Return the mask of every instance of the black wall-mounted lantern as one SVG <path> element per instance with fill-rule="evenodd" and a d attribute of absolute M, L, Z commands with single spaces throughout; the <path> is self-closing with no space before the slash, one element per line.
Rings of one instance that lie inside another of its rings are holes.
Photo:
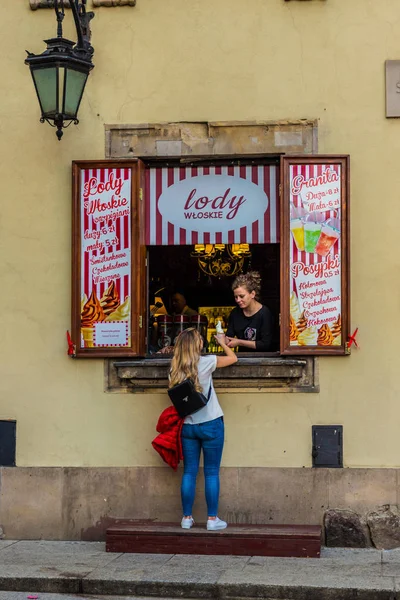
<path fill-rule="evenodd" d="M 90 21 L 94 16 L 94 12 L 86 12 L 86 0 L 69 0 L 69 4 L 72 11 L 77 32 L 77 43 L 63 38 L 62 23 L 65 15 L 64 0 L 53 0 L 57 19 L 57 37 L 45 41 L 47 48 L 42 54 L 37 55 L 27 52 L 28 56 L 25 62 L 30 69 L 40 105 L 42 124 L 46 121 L 52 126 L 57 128 L 56 135 L 61 140 L 64 128 L 68 127 L 71 123 L 78 124 L 77 115 L 89 73 L 93 68 L 92 58 L 94 50 L 90 43 Z"/>

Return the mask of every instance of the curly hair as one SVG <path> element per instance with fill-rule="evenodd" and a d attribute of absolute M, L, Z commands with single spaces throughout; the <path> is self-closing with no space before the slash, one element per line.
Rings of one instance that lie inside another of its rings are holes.
<path fill-rule="evenodd" d="M 250 271 L 247 273 L 238 275 L 235 279 L 232 285 L 232 291 L 239 287 L 243 287 L 250 293 L 255 290 L 255 298 L 258 302 L 260 300 L 261 282 L 261 277 L 258 271 Z"/>

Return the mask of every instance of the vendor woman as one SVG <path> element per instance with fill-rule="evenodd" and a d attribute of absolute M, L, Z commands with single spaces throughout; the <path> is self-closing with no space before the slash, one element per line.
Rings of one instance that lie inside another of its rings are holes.
<path fill-rule="evenodd" d="M 272 341 L 273 327 L 272 315 L 269 309 L 264 305 L 259 302 L 261 285 L 261 278 L 259 273 L 255 271 L 251 271 L 246 274 L 239 275 L 234 281 L 232 287 L 234 294 L 234 299 L 238 306 L 232 310 L 229 317 L 226 335 L 227 343 L 228 347 L 233 348 L 238 347 L 238 352 L 264 352 L 270 350 Z"/>

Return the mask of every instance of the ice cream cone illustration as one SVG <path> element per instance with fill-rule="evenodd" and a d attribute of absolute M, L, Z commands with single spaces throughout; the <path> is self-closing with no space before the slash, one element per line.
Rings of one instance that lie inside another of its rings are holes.
<path fill-rule="evenodd" d="M 94 346 L 93 335 L 95 322 L 103 321 L 105 317 L 103 310 L 97 297 L 94 290 L 93 290 L 89 298 L 83 307 L 81 314 L 81 331 L 84 343 L 84 346 L 89 348 Z"/>
<path fill-rule="evenodd" d="M 334 338 L 337 338 L 341 333 L 341 315 L 339 314 L 337 319 L 333 324 L 331 328 L 331 331 Z"/>
<path fill-rule="evenodd" d="M 304 314 L 304 311 L 303 311 L 297 323 L 296 324 L 297 328 L 300 333 L 306 329 L 307 327 L 308 322 L 307 319 Z"/>
<path fill-rule="evenodd" d="M 291 345 L 297 345 L 293 343 L 297 341 L 299 335 L 299 332 L 295 322 L 292 316 L 290 314 L 290 341 Z"/>
<path fill-rule="evenodd" d="M 328 325 L 329 324 L 323 324 L 319 330 L 318 331 L 318 335 L 317 344 L 320 345 L 324 346 L 328 346 L 332 345 L 334 339 L 331 331 Z"/>
<path fill-rule="evenodd" d="M 94 342 L 93 338 L 94 332 L 94 328 L 92 327 L 83 327 L 82 326 L 81 331 L 83 337 L 84 345 L 85 348 L 90 348 L 94 347 Z"/>
<path fill-rule="evenodd" d="M 84 292 L 81 298 L 81 314 L 83 309 L 83 308 L 86 303 L 88 299 L 85 293 Z"/>
<path fill-rule="evenodd" d="M 109 314 L 107 316 L 105 320 L 108 321 L 126 321 L 130 319 L 131 305 L 130 298 L 131 297 L 127 296 L 124 302 L 118 306 L 118 308 Z"/>
<path fill-rule="evenodd" d="M 290 313 L 296 323 L 300 319 L 301 315 L 300 307 L 298 298 L 295 292 L 290 293 Z"/>
<path fill-rule="evenodd" d="M 116 289 L 114 281 L 112 281 L 108 288 L 103 294 L 100 300 L 100 304 L 102 308 L 105 315 L 107 316 L 113 312 L 117 309 L 120 303 L 119 296 L 117 289 Z"/>
<path fill-rule="evenodd" d="M 306 346 L 313 345 L 317 345 L 317 341 L 318 335 L 316 327 L 313 326 L 306 329 L 300 333 L 298 337 L 298 341 L 299 345 Z"/>
<path fill-rule="evenodd" d="M 334 346 L 341 346 L 342 342 L 342 337 L 340 333 L 337 337 L 334 337 L 332 344 Z"/>

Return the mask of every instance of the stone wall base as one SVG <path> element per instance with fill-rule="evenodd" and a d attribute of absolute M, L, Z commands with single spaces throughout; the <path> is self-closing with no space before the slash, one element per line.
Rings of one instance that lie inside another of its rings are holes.
<path fill-rule="evenodd" d="M 72 468 L 58 467 L 7 468 L 3 466 L 0 470 L 0 526 L 6 539 L 90 540 L 103 540 L 106 528 L 118 519 L 153 519 L 161 521 L 180 521 L 180 470 L 176 473 L 169 468 L 159 467 Z M 382 505 L 399 506 L 400 486 L 400 469 L 322 469 L 300 468 L 226 468 L 221 468 L 221 484 L 220 515 L 231 523 L 312 524 L 323 524 L 326 511 L 333 509 L 348 510 L 365 516 Z M 194 516 L 197 521 L 204 521 L 206 516 L 203 477 L 200 472 Z"/>

